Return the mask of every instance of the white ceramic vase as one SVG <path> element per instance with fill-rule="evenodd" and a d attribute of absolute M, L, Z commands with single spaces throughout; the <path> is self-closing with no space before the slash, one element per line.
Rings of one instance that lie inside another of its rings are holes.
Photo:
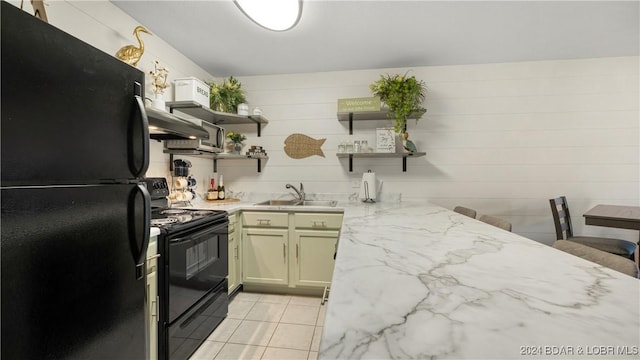
<path fill-rule="evenodd" d="M 155 97 L 152 102 L 152 106 L 157 109 L 162 111 L 166 111 L 166 106 L 164 98 L 162 93 L 157 93 L 156 92 Z"/>

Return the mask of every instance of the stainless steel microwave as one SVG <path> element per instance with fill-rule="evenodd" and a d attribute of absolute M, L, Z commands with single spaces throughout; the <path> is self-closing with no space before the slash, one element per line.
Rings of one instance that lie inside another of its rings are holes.
<path fill-rule="evenodd" d="M 205 121 L 197 119 L 199 120 L 191 120 L 199 123 L 209 134 L 209 139 L 197 139 L 193 140 L 189 139 L 183 139 L 165 140 L 164 143 L 165 148 L 169 149 L 173 149 L 196 150 L 214 153 L 218 153 L 224 151 L 225 132 L 223 128 Z"/>

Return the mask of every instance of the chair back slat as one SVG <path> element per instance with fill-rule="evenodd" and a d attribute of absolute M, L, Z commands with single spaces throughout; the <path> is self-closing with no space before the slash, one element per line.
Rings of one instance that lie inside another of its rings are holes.
<path fill-rule="evenodd" d="M 565 195 L 557 198 L 549 200 L 552 212 L 556 233 L 557 240 L 564 240 L 569 238 L 573 236 L 571 220 L 568 204 Z"/>

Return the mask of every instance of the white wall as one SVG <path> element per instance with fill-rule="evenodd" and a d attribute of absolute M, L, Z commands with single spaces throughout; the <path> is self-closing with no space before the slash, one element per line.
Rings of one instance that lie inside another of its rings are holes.
<path fill-rule="evenodd" d="M 257 139 L 255 126 L 234 126 L 227 129 L 247 133 L 247 145 L 264 145 L 270 157 L 258 175 L 255 161 L 219 161 L 219 172 L 225 175 L 225 183 L 231 191 L 285 192 L 285 183 L 304 182 L 307 192 L 355 192 L 362 172 L 371 168 L 384 183 L 382 192 L 402 193 L 404 199 L 427 200 L 451 208 L 458 204 L 476 208 L 479 212 L 501 216 L 512 222 L 516 233 L 547 243 L 555 238 L 547 199 L 563 194 L 568 196 L 577 232 L 621 237 L 637 241 L 638 232 L 584 226 L 581 214 L 596 203 L 640 205 L 639 57 L 412 68 L 412 73 L 427 83 L 429 90 L 426 102 L 428 113 L 419 123 L 409 122 L 410 137 L 427 156 L 408 160 L 408 171 L 403 174 L 400 159 L 354 160 L 354 172 L 349 174 L 347 160 L 335 157 L 338 142 L 364 138 L 373 146 L 375 128 L 390 125 L 387 121 L 361 122 L 354 124 L 354 135 L 349 136 L 347 124 L 336 121 L 336 102 L 337 98 L 370 96 L 367 85 L 385 73 L 403 73 L 409 69 L 370 70 L 241 78 L 251 106 L 259 106 L 270 121 Z M 138 23 L 107 1 L 48 1 L 47 11 L 50 23 L 111 54 L 135 40 L 131 32 Z M 146 72 L 152 69 L 152 60 L 158 60 L 170 69 L 169 80 L 192 75 L 208 82 L 213 77 L 156 36 L 144 36 L 146 51 L 138 67 Z M 284 139 L 293 132 L 328 139 L 322 148 L 326 157 L 315 156 L 300 160 L 290 159 L 283 153 Z M 152 141 L 152 163 L 147 176 L 168 176 L 168 155 L 162 153 L 162 143 Z M 189 158 L 194 164 L 193 172 L 201 184 L 212 172 L 212 161 L 207 159 Z M 172 100 L 173 89 L 167 89 L 166 100 Z M 25 9 L 31 11 L 29 2 L 25 1 Z"/>
<path fill-rule="evenodd" d="M 639 205 L 639 57 L 615 58 L 413 68 L 410 73 L 426 82 L 429 90 L 425 106 L 429 110 L 419 123 L 409 122 L 410 137 L 427 156 L 408 160 L 408 171 L 403 174 L 401 159 L 354 159 L 354 173 L 349 173 L 347 159 L 338 159 L 335 154 L 340 141 L 366 138 L 370 145 L 375 144 L 375 128 L 390 125 L 388 121 L 360 122 L 354 124 L 354 135 L 348 135 L 347 123 L 336 121 L 337 98 L 371 96 L 367 85 L 385 73 L 403 73 L 410 69 L 393 69 L 251 77 L 241 78 L 251 106 L 260 106 L 269 122 L 258 139 L 252 126 L 237 126 L 230 129 L 248 132 L 248 144 L 264 145 L 270 157 L 261 174 L 256 174 L 254 161 L 221 162 L 219 169 L 224 174 L 228 188 L 246 191 L 285 191 L 284 183 L 304 182 L 307 192 L 354 192 L 363 171 L 371 168 L 384 183 L 382 192 L 401 192 L 404 199 L 428 200 L 450 208 L 460 204 L 507 219 L 513 223 L 514 231 L 527 237 L 549 243 L 555 238 L 548 199 L 565 194 L 571 206 L 576 232 L 613 235 L 637 240 L 638 232 L 590 227 L 584 228 L 581 213 L 598 203 Z M 293 133 L 302 133 L 318 139 L 327 138 L 323 148 L 326 158 L 315 156 L 299 160 L 289 158 L 283 151 L 285 137 Z"/>

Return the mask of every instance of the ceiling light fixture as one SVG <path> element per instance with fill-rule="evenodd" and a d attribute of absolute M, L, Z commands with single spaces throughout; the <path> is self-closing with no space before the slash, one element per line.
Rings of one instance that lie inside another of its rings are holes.
<path fill-rule="evenodd" d="M 298 22 L 301 16 L 302 10 L 302 0 L 234 0 L 234 2 L 245 15 L 257 24 L 267 29 L 274 31 L 285 31 L 294 27 Z"/>

